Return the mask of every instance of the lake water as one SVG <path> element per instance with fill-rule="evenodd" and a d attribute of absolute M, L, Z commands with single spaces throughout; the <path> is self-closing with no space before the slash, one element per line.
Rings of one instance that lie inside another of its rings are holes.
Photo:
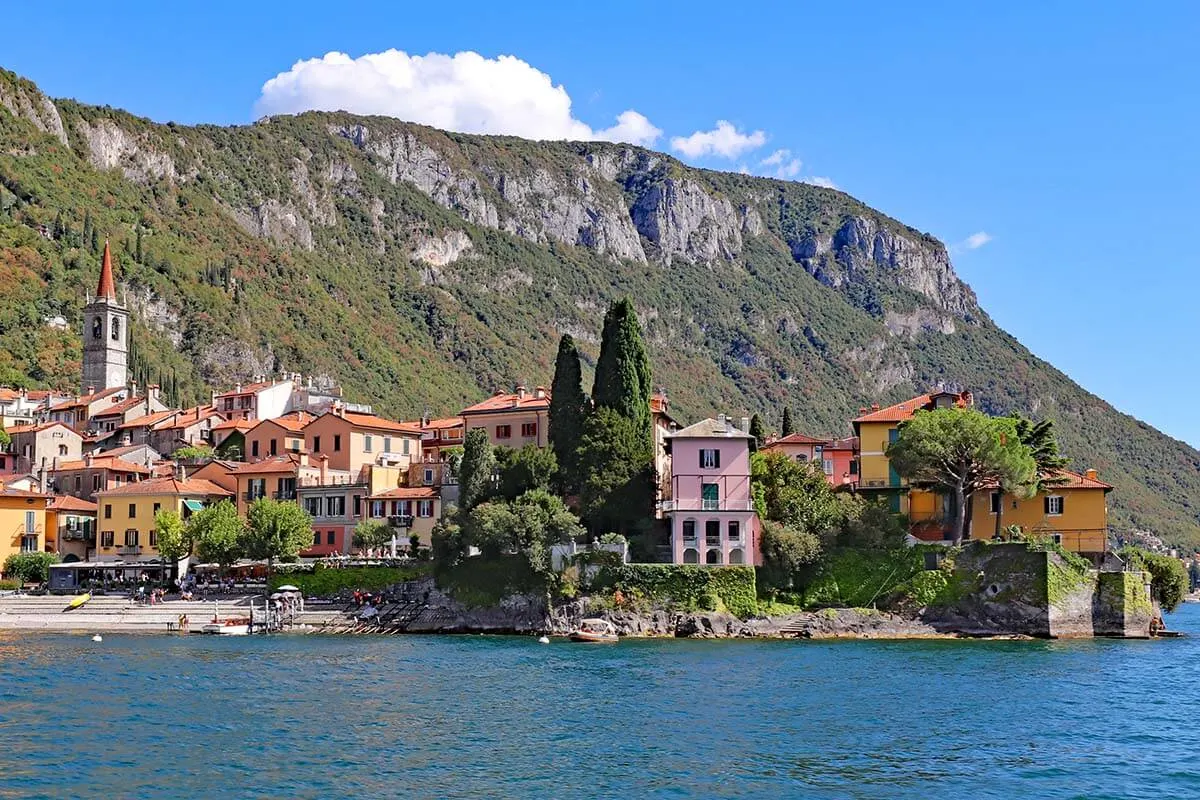
<path fill-rule="evenodd" d="M 949 641 L 867 642 L 627 641 L 615 646 L 539 645 L 534 639 L 495 637 L 183 637 L 106 635 L 102 644 L 84 635 L 0 634 L 0 797 L 429 797 L 631 798 L 642 797 L 1017 798 L 1200 797 L 1197 672 L 1200 668 L 1200 606 L 1189 605 L 1167 621 L 1194 638 L 1156 641 Z"/>

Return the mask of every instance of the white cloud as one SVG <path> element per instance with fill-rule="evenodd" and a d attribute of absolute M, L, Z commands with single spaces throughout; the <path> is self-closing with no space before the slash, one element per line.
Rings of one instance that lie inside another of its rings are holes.
<path fill-rule="evenodd" d="M 732 123 L 724 120 L 718 120 L 714 129 L 707 131 L 697 131 L 686 137 L 677 136 L 671 138 L 670 145 L 672 149 L 690 158 L 697 158 L 708 155 L 712 155 L 730 159 L 736 158 L 743 153 L 761 147 L 766 141 L 766 134 L 761 130 L 745 133 L 738 131 Z"/>
<path fill-rule="evenodd" d="M 323 57 L 300 61 L 265 83 L 255 107 L 257 115 L 287 114 L 313 110 L 344 111 L 390 116 L 458 132 L 514 135 L 532 139 L 612 140 L 651 146 L 662 133 L 642 114 L 630 109 L 620 114 L 614 126 L 598 131 L 572 116 L 570 97 L 562 85 L 555 85 L 550 77 L 517 57 L 503 56 L 491 59 L 469 51 L 449 55 L 436 53 L 420 56 L 393 49 L 356 58 L 340 52 L 330 52 Z"/>
<path fill-rule="evenodd" d="M 838 189 L 838 187 L 830 178 L 821 176 L 810 176 L 802 179 L 803 182 L 820 187 L 832 189 Z"/>
<path fill-rule="evenodd" d="M 992 240 L 992 236 L 984 231 L 979 231 L 954 244 L 950 247 L 950 251 L 957 254 L 979 249 L 988 243 Z"/>
<path fill-rule="evenodd" d="M 791 151 L 787 149 L 778 149 L 759 162 L 759 168 L 769 168 L 765 174 L 782 179 L 794 179 L 801 173 L 802 164 L 800 159 L 791 157 Z"/>

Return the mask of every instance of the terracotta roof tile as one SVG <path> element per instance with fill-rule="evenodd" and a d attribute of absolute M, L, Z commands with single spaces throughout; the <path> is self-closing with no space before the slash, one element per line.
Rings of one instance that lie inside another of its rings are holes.
<path fill-rule="evenodd" d="M 79 512 L 95 514 L 97 511 L 97 503 L 66 495 L 54 497 L 48 507 L 53 510 L 58 511 Z"/>
<path fill-rule="evenodd" d="M 439 496 L 436 489 L 428 487 L 398 487 L 379 493 L 371 495 L 369 499 L 433 499 Z"/>
<path fill-rule="evenodd" d="M 115 387 L 107 389 L 88 395 L 84 395 L 77 398 L 71 398 L 50 407 L 49 411 L 54 411 L 67 410 L 73 408 L 85 406 L 97 401 L 121 392 L 126 390 L 122 387 Z"/>
<path fill-rule="evenodd" d="M 418 426 L 389 420 L 375 415 L 361 414 L 349 412 L 344 412 L 344 419 L 355 427 L 377 430 L 390 431 L 418 435 L 422 432 Z"/>
<path fill-rule="evenodd" d="M 98 455 L 93 457 L 90 467 L 85 459 L 62 462 L 56 468 L 52 468 L 50 472 L 63 472 L 87 469 L 104 469 L 123 472 L 131 472 L 148 475 L 151 471 L 144 466 L 133 463 L 112 455 Z"/>
<path fill-rule="evenodd" d="M 516 411 L 549 409 L 550 395 L 548 391 L 539 399 L 534 392 L 527 392 L 523 398 L 514 393 L 499 393 L 486 400 L 463 409 L 461 415 L 493 413 L 516 410 Z"/>
<path fill-rule="evenodd" d="M 180 412 L 172 411 L 163 411 L 141 416 L 125 422 L 118 426 L 118 429 L 125 429 L 143 427 L 148 427 L 156 425 L 175 416 Z"/>
<path fill-rule="evenodd" d="M 900 422 L 910 419 L 917 410 L 928 408 L 935 397 L 941 394 L 949 394 L 955 397 L 955 406 L 961 408 L 969 405 L 964 393 L 936 392 L 923 394 L 900 403 L 880 409 L 873 410 L 854 419 L 854 423 L 873 422 Z"/>
<path fill-rule="evenodd" d="M 254 427 L 258 424 L 258 420 L 249 420 L 237 419 L 235 420 L 228 420 L 213 426 L 212 430 L 248 430 Z"/>
<path fill-rule="evenodd" d="M 290 456 L 274 456 L 255 462 L 242 463 L 229 470 L 231 474 L 291 473 L 297 471 L 300 465 L 298 461 Z"/>
<path fill-rule="evenodd" d="M 97 493 L 97 496 L 167 494 L 232 496 L 231 492 L 209 481 L 202 479 L 194 479 L 180 480 L 174 476 L 153 478 L 143 481 L 129 484 Z"/>

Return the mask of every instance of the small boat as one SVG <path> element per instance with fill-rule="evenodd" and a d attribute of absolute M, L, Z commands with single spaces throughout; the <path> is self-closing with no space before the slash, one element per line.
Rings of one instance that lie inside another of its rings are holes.
<path fill-rule="evenodd" d="M 63 610 L 68 611 L 79 608 L 92 599 L 91 593 L 87 592 L 73 598 Z"/>
<path fill-rule="evenodd" d="M 616 643 L 619 639 L 616 629 L 608 620 L 593 618 L 582 620 L 580 628 L 569 634 L 569 641 L 585 643 Z"/>
<path fill-rule="evenodd" d="M 251 620 L 248 618 L 230 618 L 222 619 L 214 618 L 212 622 L 206 624 L 201 627 L 200 631 L 205 634 L 228 635 L 248 635 L 250 632 L 250 624 Z"/>

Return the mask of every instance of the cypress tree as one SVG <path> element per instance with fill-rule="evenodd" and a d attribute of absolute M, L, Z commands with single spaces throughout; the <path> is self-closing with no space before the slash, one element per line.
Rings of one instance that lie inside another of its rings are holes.
<path fill-rule="evenodd" d="M 475 428 L 466 434 L 461 464 L 459 470 L 459 519 L 464 522 L 471 510 L 486 498 L 491 492 L 496 464 L 495 453 L 485 429 Z"/>
<path fill-rule="evenodd" d="M 85 214 L 82 231 L 82 242 L 83 246 L 87 246 L 91 242 L 94 232 L 94 224 L 89 210 Z"/>
<path fill-rule="evenodd" d="M 643 342 L 641 329 L 631 299 L 624 298 L 611 305 L 605 317 L 592 395 L 596 409 L 607 408 L 636 423 L 649 439 L 651 433 L 651 422 L 649 404 L 652 389 L 649 359 Z"/>
<path fill-rule="evenodd" d="M 766 438 L 766 433 L 764 425 L 759 414 L 756 413 L 751 416 L 748 434 L 754 437 L 757 447 L 761 448 L 765 442 Z"/>
<path fill-rule="evenodd" d="M 583 391 L 580 358 L 575 342 L 569 334 L 564 334 L 560 340 L 551 390 L 551 400 L 549 410 L 549 439 L 558 463 L 560 485 L 566 493 L 578 489 L 578 465 L 576 451 L 588 411 L 587 398 Z"/>
<path fill-rule="evenodd" d="M 781 436 L 787 436 L 795 432 L 794 429 L 790 408 L 784 407 L 781 430 Z"/>

